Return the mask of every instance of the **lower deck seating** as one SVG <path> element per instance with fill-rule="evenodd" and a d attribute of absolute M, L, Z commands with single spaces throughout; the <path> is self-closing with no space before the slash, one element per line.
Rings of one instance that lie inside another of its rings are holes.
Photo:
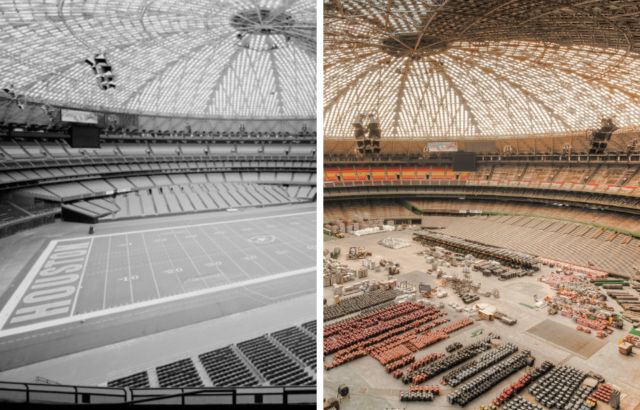
<path fill-rule="evenodd" d="M 313 383 L 313 377 L 309 376 L 297 363 L 280 349 L 266 336 L 262 336 L 245 342 L 240 343 L 237 345 L 240 350 L 249 360 L 267 382 L 271 385 L 280 386 L 303 385 L 309 385 Z"/>
<path fill-rule="evenodd" d="M 4 201 L 0 201 L 0 225 L 6 223 L 15 221 L 23 218 L 31 216 L 31 214 L 8 202 Z"/>
<path fill-rule="evenodd" d="M 202 354 L 198 356 L 214 386 L 228 387 L 231 386 L 254 386 L 259 384 L 258 378 L 240 358 L 232 347 L 229 346 L 224 348 Z"/>
<path fill-rule="evenodd" d="M 119 388 L 125 387 L 132 388 L 149 388 L 150 384 L 148 374 L 145 370 L 144 372 L 138 373 L 125 377 L 108 382 L 107 387 Z"/>
<path fill-rule="evenodd" d="M 506 213 L 544 217 L 604 226 L 636 233 L 640 233 L 640 216 L 619 213 L 578 208 L 551 206 L 540 204 L 530 204 L 512 201 L 512 202 L 484 200 L 461 201 L 457 199 L 435 199 L 431 200 L 410 200 L 411 203 L 424 212 L 457 212 L 461 210 L 482 210 L 483 212 Z"/>
<path fill-rule="evenodd" d="M 381 200 L 379 201 L 359 201 L 361 202 L 351 201 L 348 203 L 325 203 L 324 212 L 324 221 L 329 222 L 337 220 L 382 219 L 413 219 L 421 217 L 410 211 L 406 208 L 392 201 L 387 201 Z"/>
<path fill-rule="evenodd" d="M 298 327 L 291 327 L 271 334 L 272 338 L 279 342 L 281 344 L 302 362 L 306 365 L 315 368 L 316 366 L 316 340 L 310 336 Z"/>
<path fill-rule="evenodd" d="M 309 336 L 316 334 L 316 320 L 302 324 L 300 327 L 292 327 L 253 339 L 207 352 L 175 362 L 108 382 L 108 387 L 200 387 L 204 386 L 231 387 L 270 385 L 289 386 L 304 385 L 308 386 L 315 385 L 316 376 L 302 367 L 294 358 L 315 370 L 315 355 L 316 347 L 315 336 Z M 152 372 L 157 376 L 157 384 L 153 381 Z M 201 365 L 201 371 L 196 370 Z"/>
<path fill-rule="evenodd" d="M 184 359 L 182 360 L 165 365 L 157 367 L 156 370 L 160 387 L 205 387 L 191 359 Z"/>
<path fill-rule="evenodd" d="M 457 237 L 558 260 L 583 266 L 589 266 L 589 262 L 594 264 L 593 268 L 631 277 L 634 273 L 634 267 L 640 259 L 640 240 L 632 239 L 624 245 L 605 241 L 612 233 L 606 232 L 597 237 L 604 236 L 603 240 L 598 240 L 594 237 L 601 229 L 584 225 L 580 225 L 571 229 L 571 225 L 556 232 L 545 229 L 547 221 L 542 218 L 533 218 L 525 225 L 521 226 L 508 224 L 510 220 L 498 215 L 484 215 L 469 217 L 425 216 L 425 223 L 429 226 L 438 226 L 443 228 L 438 232 Z M 437 222 L 431 219 L 438 218 Z"/>

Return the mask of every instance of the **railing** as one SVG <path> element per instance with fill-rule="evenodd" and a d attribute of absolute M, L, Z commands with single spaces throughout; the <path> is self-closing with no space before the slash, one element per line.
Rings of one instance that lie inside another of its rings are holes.
<path fill-rule="evenodd" d="M 326 188 L 372 186 L 467 186 L 490 187 L 526 188 L 543 189 L 551 189 L 569 191 L 615 194 L 630 195 L 635 196 L 640 195 L 640 187 L 622 186 L 613 186 L 602 184 L 582 184 L 558 182 L 552 182 L 548 183 L 529 181 L 475 180 L 366 180 L 356 180 L 352 181 L 324 181 L 323 185 Z"/>
<path fill-rule="evenodd" d="M 317 393 L 315 386 L 293 387 L 238 387 L 220 388 L 216 387 L 206 388 L 149 388 L 145 389 L 92 387 L 5 382 L 0 382 L 0 402 L 24 403 L 29 404 L 129 404 L 224 405 L 266 404 L 281 405 L 316 405 Z"/>

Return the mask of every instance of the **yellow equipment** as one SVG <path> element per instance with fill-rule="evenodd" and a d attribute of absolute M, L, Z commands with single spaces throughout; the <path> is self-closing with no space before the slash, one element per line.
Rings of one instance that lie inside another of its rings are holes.
<path fill-rule="evenodd" d="M 336 238 L 343 238 L 345 237 L 344 233 L 337 233 L 335 234 Z"/>

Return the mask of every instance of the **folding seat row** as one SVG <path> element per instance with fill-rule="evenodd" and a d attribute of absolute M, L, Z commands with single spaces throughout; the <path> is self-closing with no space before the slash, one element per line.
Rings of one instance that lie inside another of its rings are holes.
<path fill-rule="evenodd" d="M 204 386 L 196 369 L 191 359 L 184 359 L 179 361 L 165 365 L 157 367 L 156 370 L 160 387 L 202 387 Z"/>
<path fill-rule="evenodd" d="M 109 387 L 120 388 L 124 387 L 135 388 L 149 388 L 150 384 L 148 376 L 148 373 L 146 371 L 138 373 L 108 382 L 107 385 Z"/>
<path fill-rule="evenodd" d="M 316 344 L 315 339 L 308 335 L 299 328 L 297 327 L 293 327 L 284 330 L 272 333 L 271 336 L 280 343 L 296 357 L 308 366 L 314 366 L 316 363 Z"/>
<path fill-rule="evenodd" d="M 199 358 L 211 380 L 214 386 L 228 387 L 235 386 L 254 386 L 259 384 L 258 378 L 237 355 L 229 345 L 228 347 L 201 354 Z"/>
<path fill-rule="evenodd" d="M 237 344 L 238 349 L 245 355 L 252 364 L 268 382 L 274 385 L 282 385 L 282 379 L 288 375 L 299 375 L 304 374 L 303 369 L 292 360 L 285 352 L 281 350 L 265 336 L 253 339 Z"/>

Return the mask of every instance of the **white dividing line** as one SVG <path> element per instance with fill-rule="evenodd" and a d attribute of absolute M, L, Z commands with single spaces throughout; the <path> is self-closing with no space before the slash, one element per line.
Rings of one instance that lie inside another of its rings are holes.
<path fill-rule="evenodd" d="M 141 234 L 142 238 L 145 249 L 146 254 L 149 261 L 149 268 L 152 275 L 157 292 L 158 298 L 162 297 L 161 296 L 158 285 L 156 280 L 155 275 L 153 268 L 153 264 L 151 260 L 149 250 L 146 244 L 146 241 L 144 235 L 145 234 Z"/>
<path fill-rule="evenodd" d="M 82 281 L 84 277 L 91 253 L 91 251 L 94 240 L 92 237 L 91 240 L 85 261 L 81 275 L 79 282 L 78 280 L 78 285 L 76 290 L 76 294 L 74 300 L 70 313 L 71 316 L 75 315 L 74 314 L 77 301 L 81 288 Z"/>
<path fill-rule="evenodd" d="M 165 253 L 168 257 L 169 262 L 177 280 L 180 285 L 181 289 L 184 294 L 185 290 L 181 280 L 180 279 L 179 275 L 176 269 L 177 269 L 171 257 L 171 253 L 169 252 L 168 251 L 166 246 L 165 245 L 164 241 L 160 241 L 161 244 L 163 249 L 164 249 Z M 158 234 L 159 239 L 164 239 L 162 238 L 161 238 Z"/>
<path fill-rule="evenodd" d="M 203 253 L 209 260 L 212 264 L 213 264 L 217 261 L 215 261 L 211 258 L 210 254 L 206 252 L 206 251 L 202 246 L 199 241 L 195 241 L 195 243 L 199 246 Z M 212 266 L 216 268 L 220 274 L 224 277 L 227 282 L 228 283 L 232 283 L 231 282 L 226 276 L 222 270 L 219 266 L 214 265 Z M 204 282 L 206 286 L 206 278 Z M 190 235 L 194 235 L 190 232 L 189 233 Z"/>
<path fill-rule="evenodd" d="M 108 284 L 107 280 L 109 269 L 109 262 L 111 243 L 111 237 L 109 237 L 108 247 L 106 261 L 106 266 L 105 275 L 104 279 L 105 279 L 104 285 L 103 304 L 103 309 L 105 309 L 106 305 L 107 284 Z"/>
<path fill-rule="evenodd" d="M 131 234 L 149 232 L 153 232 L 177 229 L 193 227 L 207 226 L 212 225 L 226 224 L 250 221 L 267 219 L 280 218 L 286 218 L 295 216 L 299 216 L 312 214 L 314 215 L 317 213 L 315 212 L 306 212 L 293 214 L 270 216 L 265 216 L 258 218 L 250 218 L 238 220 L 230 221 L 224 221 L 193 225 L 185 225 L 176 227 L 166 228 L 161 228 L 118 233 L 102 235 L 97 235 L 90 237 L 83 237 L 57 240 L 60 242 L 65 241 L 72 241 L 91 238 L 94 237 L 108 237 L 127 234 Z"/>
<path fill-rule="evenodd" d="M 298 275 L 308 273 L 315 273 L 316 267 L 312 267 L 249 280 L 232 284 L 223 285 L 218 287 L 205 289 L 158 299 L 151 300 L 134 304 L 129 304 L 95 312 L 81 314 L 73 317 L 54 320 L 7 330 L 0 330 L 0 338 L 48 328 L 86 320 L 112 314 L 125 312 L 131 310 L 199 296 L 251 285 Z"/>
<path fill-rule="evenodd" d="M 133 293 L 133 288 L 132 281 L 133 283 L 131 272 L 131 264 L 129 248 L 130 243 L 128 238 L 128 234 L 125 234 L 125 239 L 127 258 L 127 266 L 129 274 L 130 293 L 131 297 L 131 303 L 135 303 L 135 301 Z"/>
<path fill-rule="evenodd" d="M 58 242 L 57 240 L 53 240 L 48 245 L 27 274 L 0 313 L 0 329 L 5 326 L 6 323 L 13 312 L 22 299 L 23 295 L 25 294 L 32 282 L 39 272 Z"/>
<path fill-rule="evenodd" d="M 208 233 L 200 226 L 196 227 L 201 230 L 212 242 L 213 243 L 225 254 L 227 258 L 233 262 L 238 268 L 244 274 L 249 278 L 251 278 L 251 276 L 247 274 L 237 262 L 219 245 L 216 242 Z"/>

